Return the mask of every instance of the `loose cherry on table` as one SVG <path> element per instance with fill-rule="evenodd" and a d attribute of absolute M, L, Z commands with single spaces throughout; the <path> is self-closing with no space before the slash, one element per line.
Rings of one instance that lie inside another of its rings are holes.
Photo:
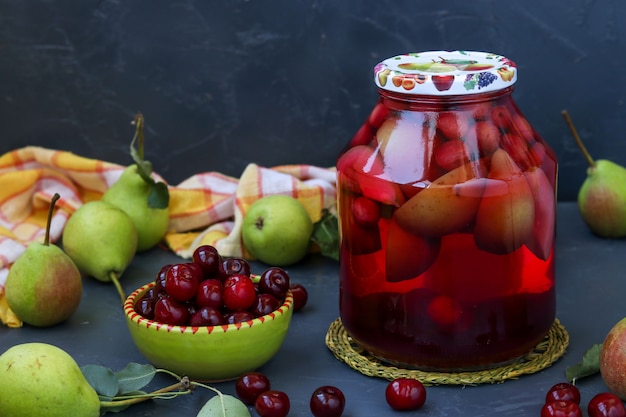
<path fill-rule="evenodd" d="M 260 417 L 285 417 L 288 415 L 290 408 L 290 400 L 285 392 L 274 390 L 269 390 L 259 394 L 255 401 L 255 410 Z"/>
<path fill-rule="evenodd" d="M 570 383 L 566 382 L 562 382 L 554 385 L 549 389 L 546 395 L 545 404 L 553 401 L 571 401 L 580 404 L 581 397 L 578 388 L 574 385 Z"/>
<path fill-rule="evenodd" d="M 385 391 L 385 400 L 392 409 L 402 411 L 419 409 L 425 402 L 426 398 L 426 390 L 424 386 L 419 380 L 411 378 L 397 378 L 388 384 Z"/>
<path fill-rule="evenodd" d="M 337 387 L 326 385 L 328 386 L 322 386 L 316 389 L 313 393 L 310 400 L 310 409 L 314 417 L 340 417 L 343 413 L 345 406 L 345 397 L 342 391 Z"/>
<path fill-rule="evenodd" d="M 270 382 L 267 376 L 259 372 L 249 372 L 242 375 L 237 379 L 235 387 L 237 395 L 242 402 L 249 405 L 253 405 L 260 394 L 270 390 Z"/>
<path fill-rule="evenodd" d="M 623 402 L 617 395 L 606 392 L 596 394 L 589 402 L 587 409 L 589 417 L 626 417 L 626 408 Z"/>
<path fill-rule="evenodd" d="M 540 417 L 583 417 L 583 415 L 579 405 L 571 401 L 567 401 L 557 400 L 544 404 L 541 410 Z"/>

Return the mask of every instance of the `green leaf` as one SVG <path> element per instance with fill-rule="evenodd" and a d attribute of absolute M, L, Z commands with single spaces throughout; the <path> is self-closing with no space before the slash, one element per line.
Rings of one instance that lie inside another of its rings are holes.
<path fill-rule="evenodd" d="M 154 182 L 151 187 L 150 195 L 149 193 L 148 198 L 148 207 L 155 209 L 164 209 L 168 208 L 169 204 L 169 192 L 168 188 L 166 184 L 162 182 Z"/>
<path fill-rule="evenodd" d="M 251 415 L 245 404 L 235 397 L 228 395 L 219 394 L 208 400 L 199 412 L 196 417 L 250 417 Z"/>
<path fill-rule="evenodd" d="M 127 395 L 144 387 L 150 383 L 156 373 L 154 366 L 147 364 L 140 364 L 132 362 L 127 364 L 125 368 L 115 373 L 118 380 L 119 386 L 118 395 Z"/>
<path fill-rule="evenodd" d="M 314 224 L 314 229 L 311 238 L 311 240 L 319 246 L 322 255 L 329 257 L 335 260 L 339 260 L 339 233 L 337 216 L 329 211 L 328 209 L 324 209 L 320 220 Z"/>
<path fill-rule="evenodd" d="M 583 356 L 582 361 L 572 366 L 566 368 L 566 379 L 570 382 L 574 382 L 578 379 L 596 374 L 600 369 L 600 355 L 602 348 L 602 344 L 595 344 L 587 350 Z"/>
<path fill-rule="evenodd" d="M 86 365 L 81 367 L 81 370 L 89 384 L 93 387 L 96 392 L 100 395 L 108 397 L 114 397 L 119 391 L 119 383 L 117 378 L 111 369 L 98 365 Z"/>

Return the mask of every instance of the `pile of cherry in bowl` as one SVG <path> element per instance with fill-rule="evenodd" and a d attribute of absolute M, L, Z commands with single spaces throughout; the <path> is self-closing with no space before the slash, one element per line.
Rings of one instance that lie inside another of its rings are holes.
<path fill-rule="evenodd" d="M 301 309 L 307 301 L 306 289 L 300 284 L 291 283 L 288 273 L 280 267 L 269 267 L 258 276 L 251 275 L 250 265 L 245 259 L 234 257 L 222 257 L 214 246 L 202 245 L 194 251 L 191 262 L 171 264 L 163 266 L 156 276 L 154 285 L 141 297 L 135 305 L 136 312 L 147 319 L 171 325 L 190 326 L 210 326 L 232 324 L 247 321 L 273 312 L 283 304 L 290 289 L 294 299 L 294 311 Z"/>

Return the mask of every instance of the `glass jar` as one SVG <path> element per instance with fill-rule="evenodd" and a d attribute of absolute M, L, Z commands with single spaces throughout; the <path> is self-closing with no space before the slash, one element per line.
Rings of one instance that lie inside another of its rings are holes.
<path fill-rule="evenodd" d="M 370 115 L 337 159 L 338 203 L 341 242 L 340 265 L 340 316 L 347 333 L 368 352 L 386 362 L 408 368 L 445 371 L 488 369 L 514 360 L 530 352 L 545 336 L 555 320 L 554 252 L 557 164 L 555 154 L 526 120 L 511 97 L 518 74 L 514 62 L 496 54 L 461 51 L 434 51 L 392 57 L 375 66 L 374 77 L 380 96 Z"/>

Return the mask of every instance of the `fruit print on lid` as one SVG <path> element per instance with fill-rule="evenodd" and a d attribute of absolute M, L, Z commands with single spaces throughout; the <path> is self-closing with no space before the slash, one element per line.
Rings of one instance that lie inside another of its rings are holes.
<path fill-rule="evenodd" d="M 374 69 L 374 76 L 375 82 L 378 87 L 389 91 L 408 94 L 446 96 L 482 93 L 499 90 L 512 86 L 517 81 L 517 70 L 514 62 L 498 54 L 470 51 L 428 51 L 417 53 L 410 53 L 389 58 L 376 65 Z"/>

